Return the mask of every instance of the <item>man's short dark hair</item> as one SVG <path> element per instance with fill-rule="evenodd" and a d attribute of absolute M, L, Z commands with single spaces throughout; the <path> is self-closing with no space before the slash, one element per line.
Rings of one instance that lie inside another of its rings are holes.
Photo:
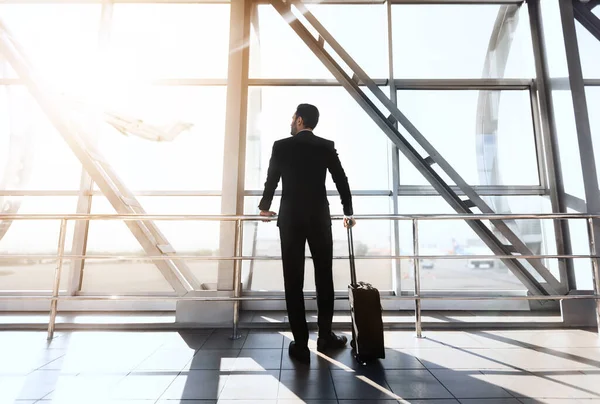
<path fill-rule="evenodd" d="M 301 104 L 297 106 L 296 114 L 296 118 L 302 117 L 304 124 L 305 128 L 306 127 L 314 129 L 317 125 L 319 120 L 319 110 L 314 105 L 308 104 Z"/>

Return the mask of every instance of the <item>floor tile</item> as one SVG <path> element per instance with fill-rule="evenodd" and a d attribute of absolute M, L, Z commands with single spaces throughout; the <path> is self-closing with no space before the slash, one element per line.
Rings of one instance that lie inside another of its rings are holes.
<path fill-rule="evenodd" d="M 593 369 L 598 368 L 599 362 L 581 356 L 583 352 L 578 355 L 572 355 L 567 353 L 555 351 L 552 353 L 541 352 L 529 349 L 519 348 L 517 349 L 495 349 L 488 353 L 489 357 L 514 368 L 534 371 L 538 370 L 555 369 L 576 370 Z M 593 353 L 588 351 L 590 355 Z"/>
<path fill-rule="evenodd" d="M 473 399 L 461 399 L 459 400 L 461 404 L 519 404 L 521 403 L 518 399 L 514 398 L 477 398 Z"/>
<path fill-rule="evenodd" d="M 451 398 L 453 397 L 443 385 L 427 370 L 385 370 L 385 378 L 392 391 L 399 396 L 405 399 L 420 399 Z"/>
<path fill-rule="evenodd" d="M 600 399 L 548 399 L 540 398 L 536 399 L 528 398 L 520 398 L 519 402 L 523 404 L 600 404 Z"/>
<path fill-rule="evenodd" d="M 52 392 L 62 380 L 74 377 L 75 376 L 66 376 L 56 371 L 37 371 L 25 376 L 13 376 L 0 378 L 0 402 L 6 402 L 14 400 L 36 400 L 41 399 Z"/>
<path fill-rule="evenodd" d="M 314 400 L 304 399 L 306 400 L 300 399 L 280 399 L 275 403 L 280 404 L 338 404 L 338 400 Z M 229 404 L 238 404 L 234 402 L 230 402 L 232 403 L 226 403 Z M 258 403 L 256 404 L 262 404 L 262 402 Z"/>
<path fill-rule="evenodd" d="M 281 370 L 278 398 L 280 399 L 336 399 L 336 394 L 330 372 L 325 369 L 320 370 Z"/>
<path fill-rule="evenodd" d="M 127 376 L 124 374 L 106 374 L 102 375 L 96 374 L 81 374 L 76 376 L 62 377 L 59 380 L 54 390 L 48 395 L 43 397 L 44 400 L 50 400 L 61 403 L 66 402 L 86 402 L 91 399 L 97 402 L 108 401 L 112 392 L 118 383 Z"/>
<path fill-rule="evenodd" d="M 175 333 L 171 333 L 160 347 L 160 349 L 166 349 L 170 350 L 181 349 L 185 349 L 196 350 L 201 349 L 212 333 L 212 330 L 204 330 L 200 331 L 196 331 L 192 332 L 182 331 Z"/>
<path fill-rule="evenodd" d="M 335 370 L 331 372 L 338 400 L 348 400 L 357 399 L 370 400 L 395 399 L 397 396 L 393 393 L 382 375 L 368 377 L 355 372 L 349 372 L 341 370 Z"/>
<path fill-rule="evenodd" d="M 339 404 L 396 404 L 400 403 L 421 404 L 459 404 L 459 401 L 452 399 L 439 399 L 417 400 L 412 399 L 410 400 L 405 400 L 401 401 L 395 400 L 339 400 Z"/>
<path fill-rule="evenodd" d="M 497 398 L 512 397 L 512 395 L 505 390 L 495 385 L 489 381 L 486 375 L 477 370 L 461 370 L 439 369 L 432 369 L 431 372 L 452 394 L 455 398 Z"/>
<path fill-rule="evenodd" d="M 323 369 L 329 369 L 331 363 L 337 363 L 333 358 L 327 355 L 319 353 L 313 349 L 310 352 L 310 356 L 311 360 L 309 365 L 304 364 L 297 361 L 293 359 L 289 356 L 289 352 L 287 346 L 283 350 L 282 354 L 281 369 L 293 370 L 294 369 L 310 369 L 314 370 Z M 339 363 L 338 367 L 345 368 L 345 365 Z"/>
<path fill-rule="evenodd" d="M 580 373 L 569 371 L 564 375 L 560 375 L 560 371 L 552 372 L 551 374 L 523 372 L 517 371 L 486 371 L 482 371 L 487 374 L 489 379 L 493 384 L 503 388 L 517 398 L 561 398 L 565 399 L 596 398 L 600 397 L 598 390 L 600 387 L 596 380 L 586 379 L 584 375 Z"/>
<path fill-rule="evenodd" d="M 202 350 L 211 349 L 241 349 L 245 342 L 248 332 L 246 331 L 242 331 L 239 333 L 243 336 L 236 340 L 230 340 L 231 333 L 230 329 L 226 331 L 220 330 L 212 333 L 208 338 L 201 348 Z"/>
<path fill-rule="evenodd" d="M 96 372 L 100 373 L 111 372 L 127 372 L 133 370 L 152 354 L 154 351 L 127 349 L 118 345 L 114 348 L 103 347 L 99 348 L 94 345 L 90 345 L 87 349 L 78 349 L 74 351 L 69 350 L 65 355 L 54 361 L 42 367 L 43 370 L 61 370 L 65 372 Z"/>
<path fill-rule="evenodd" d="M 191 370 L 182 373 L 177 377 L 160 398 L 162 400 L 217 400 L 226 383 L 229 376 L 219 371 L 213 370 Z"/>
<path fill-rule="evenodd" d="M 424 365 L 420 361 L 410 354 L 394 349 L 385 349 L 385 358 L 375 361 L 379 367 L 387 369 L 424 369 Z M 363 365 L 356 361 L 350 349 L 344 349 L 327 355 L 335 361 L 330 362 L 330 366 L 333 370 L 339 368 L 340 363 L 351 369 L 363 368 Z"/>
<path fill-rule="evenodd" d="M 159 400 L 154 403 L 157 404 L 221 404 L 222 402 L 223 401 L 213 400 L 163 400 Z M 107 403 L 110 404 L 112 403 Z M 134 404 L 136 403 L 131 403 Z"/>
<path fill-rule="evenodd" d="M 516 330 L 514 331 L 478 331 L 469 333 L 471 337 L 478 341 L 482 346 L 489 348 L 512 348 L 516 347 L 521 348 L 529 348 L 544 347 L 549 348 L 572 347 L 600 347 L 600 342 L 596 336 L 592 332 L 580 330 L 554 330 L 551 332 L 534 332 L 527 330 Z"/>
<path fill-rule="evenodd" d="M 133 400 L 152 399 L 157 400 L 167 389 L 176 378 L 179 372 L 165 371 L 165 373 L 151 372 L 139 372 L 137 371 L 130 374 L 123 379 L 116 385 L 111 394 L 111 399 L 126 399 Z"/>
<path fill-rule="evenodd" d="M 135 369 L 135 371 L 152 370 L 164 370 L 179 371 L 183 369 L 191 362 L 194 356 L 194 351 L 189 350 L 178 350 L 168 349 L 170 350 L 161 349 L 152 354 L 139 365 Z"/>
<path fill-rule="evenodd" d="M 2 353 L 0 363 L 0 375 L 5 375 L 9 374 L 16 375 L 25 375 L 37 369 L 42 368 L 58 360 L 65 355 L 65 351 L 57 349 L 47 350 L 24 351 L 20 349 L 15 349 L 15 350 Z"/>
<path fill-rule="evenodd" d="M 228 371 L 233 369 L 237 358 L 241 350 L 239 349 L 210 349 L 206 350 L 202 350 L 198 351 L 191 361 L 186 367 L 192 370 L 215 370 Z"/>
<path fill-rule="evenodd" d="M 219 397 L 221 399 L 228 399 L 232 400 L 239 399 L 255 399 L 276 400 L 279 387 L 279 377 L 280 371 L 255 372 L 247 374 L 234 374 L 230 375 Z"/>
<path fill-rule="evenodd" d="M 454 348 L 443 348 L 433 349 L 425 348 L 423 349 L 400 349 L 400 351 L 416 357 L 422 364 L 431 369 L 437 368 L 456 369 L 511 369 L 510 365 L 501 358 L 499 353 L 492 349 L 476 349 Z"/>
<path fill-rule="evenodd" d="M 385 331 L 384 336 L 385 346 L 391 348 L 441 348 L 445 347 L 456 348 L 483 348 L 469 333 L 458 331 L 431 331 L 423 332 L 423 338 L 417 338 L 415 332 L 411 331 Z"/>
<path fill-rule="evenodd" d="M 282 349 L 264 349 L 242 349 L 239 354 L 234 364 L 233 369 L 235 371 L 248 371 L 277 370 L 281 368 L 281 363 Z"/>
<path fill-rule="evenodd" d="M 219 400 L 215 403 L 218 404 L 278 404 L 278 400 Z M 188 404 L 187 400 L 185 404 Z M 205 404 L 203 403 L 197 403 L 200 404 Z"/>
<path fill-rule="evenodd" d="M 281 333 L 277 332 L 256 332 L 254 331 L 249 333 L 247 337 L 243 346 L 244 349 L 274 348 L 283 348 L 284 337 Z"/>

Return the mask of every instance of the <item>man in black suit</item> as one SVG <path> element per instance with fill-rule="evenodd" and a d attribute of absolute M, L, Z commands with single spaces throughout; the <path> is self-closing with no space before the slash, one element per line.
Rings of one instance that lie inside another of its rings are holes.
<path fill-rule="evenodd" d="M 312 132 L 319 120 L 319 111 L 314 105 L 302 104 L 297 107 L 291 126 L 292 137 L 274 142 L 262 199 L 259 206 L 261 216 L 275 216 L 275 212 L 269 211 L 278 182 L 282 177 L 282 197 L 277 223 L 280 233 L 286 302 L 289 320 L 294 338 L 289 347 L 290 356 L 306 363 L 310 361 L 308 346 L 309 333 L 305 316 L 305 307 L 303 294 L 305 245 L 308 240 L 315 269 L 315 281 L 317 297 L 319 334 L 317 345 L 318 351 L 344 347 L 347 342 L 346 336 L 337 336 L 331 331 L 334 308 L 334 290 L 332 270 L 332 260 L 333 248 L 330 213 L 325 184 L 328 169 L 340 194 L 345 216 L 344 223 L 346 227 L 354 225 L 352 217 L 353 212 L 350 188 L 333 142 L 316 136 Z"/>

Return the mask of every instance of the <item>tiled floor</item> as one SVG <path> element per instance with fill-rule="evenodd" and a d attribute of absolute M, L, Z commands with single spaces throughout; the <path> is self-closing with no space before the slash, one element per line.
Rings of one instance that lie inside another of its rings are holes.
<path fill-rule="evenodd" d="M 60 333 L 49 344 L 42 332 L 0 332 L 0 403 L 38 403 L 181 404 L 314 404 L 419 403 L 439 404 L 600 403 L 600 341 L 594 332 L 577 330 L 446 332 L 426 332 L 424 340 L 415 338 L 412 332 L 386 331 L 386 358 L 368 366 L 360 366 L 353 360 L 349 348 L 325 355 L 314 352 L 315 336 L 311 338 L 312 360 L 310 367 L 295 363 L 287 355 L 290 333 L 271 331 L 245 331 L 241 339 L 230 341 L 228 330 L 200 330 L 196 332 L 82 332 Z"/>

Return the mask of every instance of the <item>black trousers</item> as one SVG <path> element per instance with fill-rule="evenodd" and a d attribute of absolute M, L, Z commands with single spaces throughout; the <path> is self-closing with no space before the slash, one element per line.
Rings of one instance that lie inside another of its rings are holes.
<path fill-rule="evenodd" d="M 304 285 L 305 263 L 305 246 L 307 240 L 312 255 L 315 272 L 315 282 L 317 297 L 319 336 L 327 336 L 331 331 L 334 308 L 334 291 L 332 267 L 333 244 L 332 240 L 331 221 L 323 223 L 299 223 L 289 226 L 279 227 L 280 232 L 284 279 L 286 303 L 290 325 L 296 344 L 301 345 L 307 345 L 309 337 L 308 328 L 305 315 L 305 306 L 303 289 Z"/>

